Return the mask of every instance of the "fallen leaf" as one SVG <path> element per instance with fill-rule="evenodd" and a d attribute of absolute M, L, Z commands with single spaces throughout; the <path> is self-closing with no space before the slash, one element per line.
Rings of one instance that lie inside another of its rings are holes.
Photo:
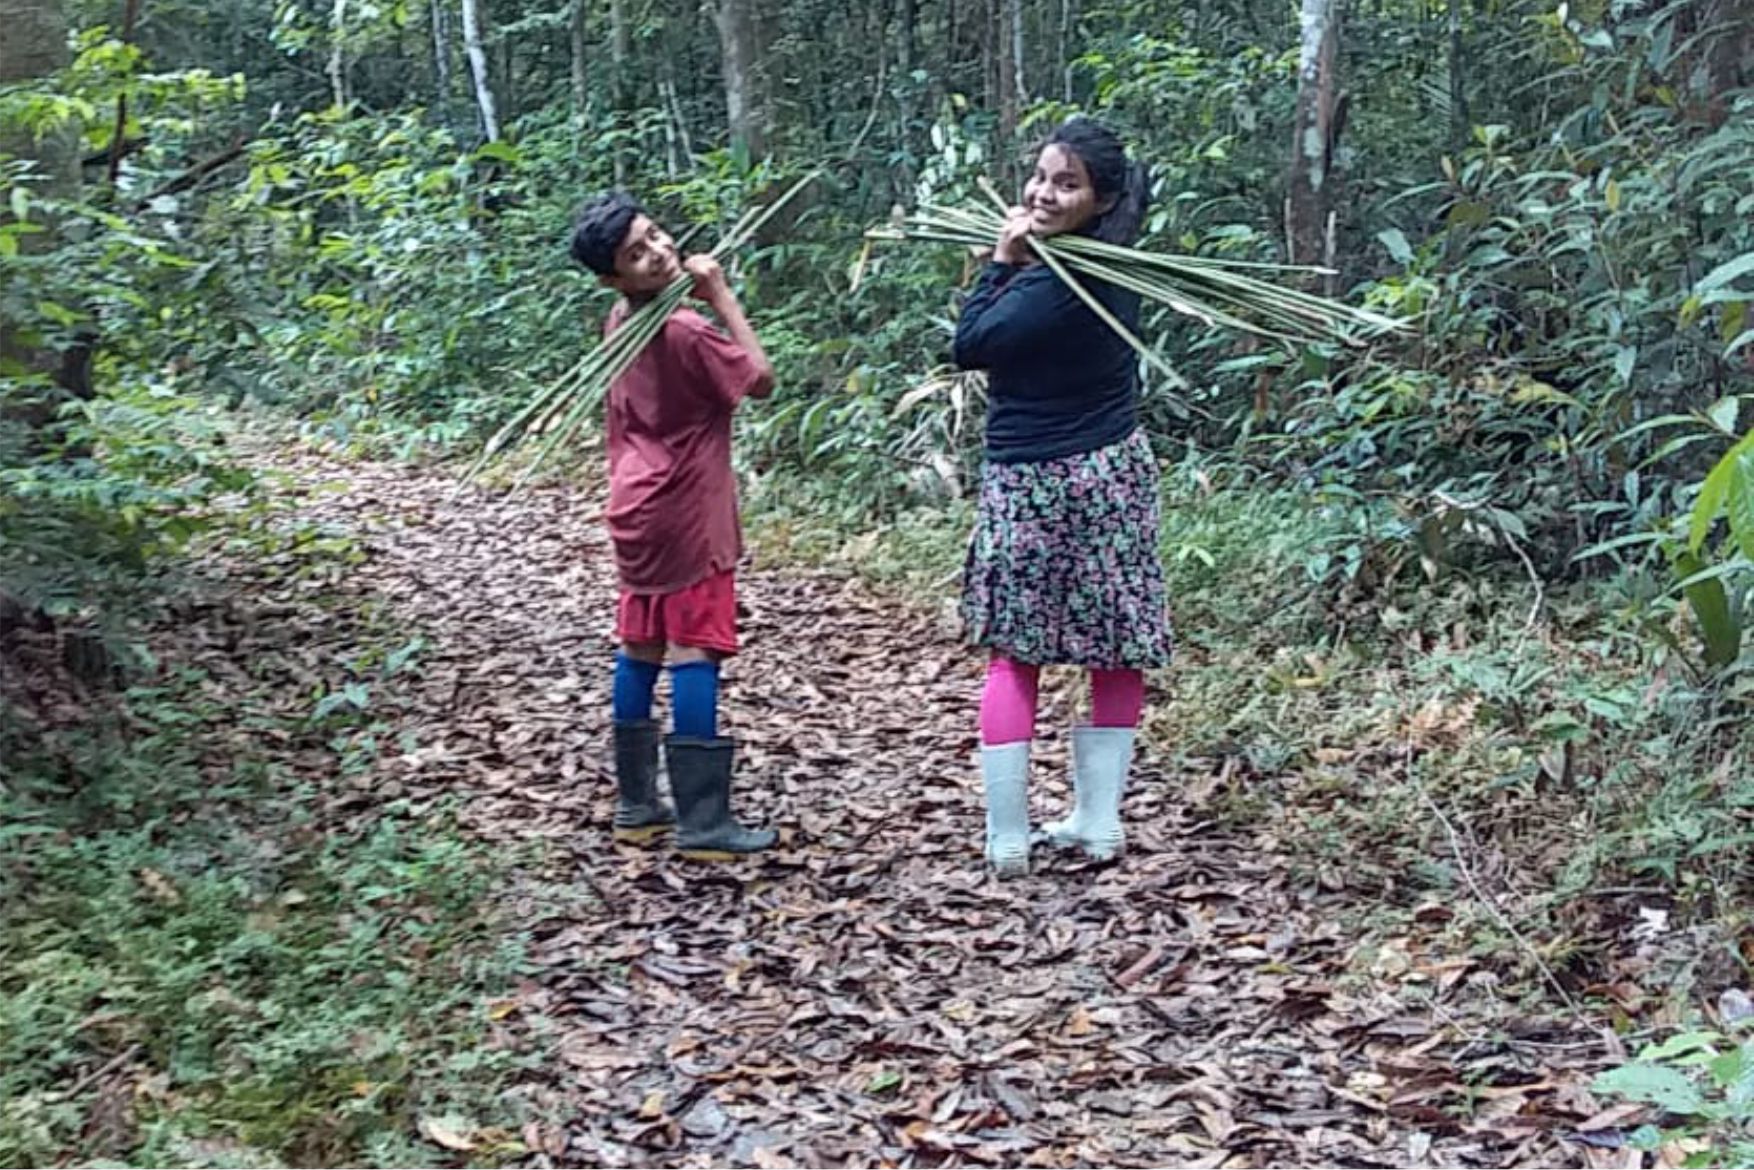
<path fill-rule="evenodd" d="M 435 1118 L 423 1116 L 418 1121 L 419 1132 L 429 1141 L 445 1149 L 460 1152 L 468 1152 L 477 1148 L 477 1143 L 468 1136 L 469 1126 L 452 1117 Z"/>

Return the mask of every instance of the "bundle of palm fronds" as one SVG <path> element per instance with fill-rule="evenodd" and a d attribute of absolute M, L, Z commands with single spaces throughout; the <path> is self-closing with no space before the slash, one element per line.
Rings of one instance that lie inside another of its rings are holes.
<path fill-rule="evenodd" d="M 1104 321 L 1177 386 L 1184 383 L 1171 364 L 1146 345 L 1087 290 L 1080 277 L 1106 282 L 1210 325 L 1225 327 L 1290 342 L 1333 341 L 1350 344 L 1404 327 L 1402 321 L 1263 279 L 1269 276 L 1304 277 L 1321 269 L 1158 253 L 1103 242 L 1084 236 L 1027 237 L 1034 253 Z M 990 185 L 982 184 L 996 209 L 925 207 L 903 218 L 897 226 L 872 229 L 867 237 L 879 240 L 912 240 L 989 248 L 1004 225 L 1004 205 Z"/>
<path fill-rule="evenodd" d="M 513 486 L 521 488 L 558 449 L 575 438 L 601 406 L 613 382 L 629 368 L 662 329 L 693 287 L 693 277 L 684 274 L 634 311 L 591 352 L 557 380 L 538 391 L 524 407 L 490 439 L 465 478 L 472 478 L 496 459 L 535 440 L 542 440 Z M 745 243 L 819 174 L 812 171 L 769 205 L 747 211 L 710 252 L 720 260 Z"/>

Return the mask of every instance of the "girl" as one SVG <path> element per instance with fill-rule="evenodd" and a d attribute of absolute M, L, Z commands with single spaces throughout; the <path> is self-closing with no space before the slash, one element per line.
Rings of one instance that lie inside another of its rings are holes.
<path fill-rule="evenodd" d="M 1143 703 L 1143 669 L 1170 661 L 1171 639 L 1158 543 L 1160 502 L 1157 465 L 1137 419 L 1137 360 L 1129 345 L 1032 253 L 1030 238 L 1076 232 L 1119 245 L 1136 241 L 1149 197 L 1147 176 L 1113 132 L 1089 119 L 1075 118 L 1058 127 L 1041 150 L 1020 207 L 1012 208 L 988 264 L 963 309 L 955 335 L 954 359 L 961 368 L 988 371 L 989 409 L 977 525 L 965 565 L 963 614 L 972 641 L 991 653 L 981 708 L 982 765 L 987 807 L 986 858 L 1000 876 L 1027 873 L 1029 856 L 1027 784 L 1040 666 L 1063 663 L 1089 668 L 1093 714 L 1090 726 L 1073 729 L 1074 809 L 1068 818 L 1045 827 L 1046 839 L 1104 861 L 1118 856 L 1125 840 L 1118 812 Z M 1140 312 L 1137 295 L 1094 280 L 1083 286 L 1135 333 Z"/>

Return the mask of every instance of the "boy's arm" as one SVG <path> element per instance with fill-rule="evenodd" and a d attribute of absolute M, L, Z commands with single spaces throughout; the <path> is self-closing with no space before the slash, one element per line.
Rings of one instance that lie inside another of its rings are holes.
<path fill-rule="evenodd" d="M 766 398 L 774 390 L 774 371 L 757 336 L 748 321 L 718 262 L 710 256 L 698 255 L 688 258 L 684 267 L 695 279 L 694 294 L 709 305 L 724 325 L 732 340 L 747 353 L 756 371 L 756 379 L 746 392 L 749 397 Z"/>

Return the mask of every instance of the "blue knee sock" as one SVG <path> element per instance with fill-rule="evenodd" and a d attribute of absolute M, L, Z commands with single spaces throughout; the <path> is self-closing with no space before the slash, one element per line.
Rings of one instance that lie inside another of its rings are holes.
<path fill-rule="evenodd" d="M 719 665 L 705 660 L 675 664 L 671 667 L 672 687 L 672 708 L 675 734 L 682 737 L 712 739 L 717 737 L 717 713 Z"/>
<path fill-rule="evenodd" d="M 634 659 L 625 654 L 617 654 L 614 674 L 612 696 L 612 712 L 614 721 L 618 723 L 641 721 L 651 719 L 654 692 L 661 668 L 658 664 Z"/>

